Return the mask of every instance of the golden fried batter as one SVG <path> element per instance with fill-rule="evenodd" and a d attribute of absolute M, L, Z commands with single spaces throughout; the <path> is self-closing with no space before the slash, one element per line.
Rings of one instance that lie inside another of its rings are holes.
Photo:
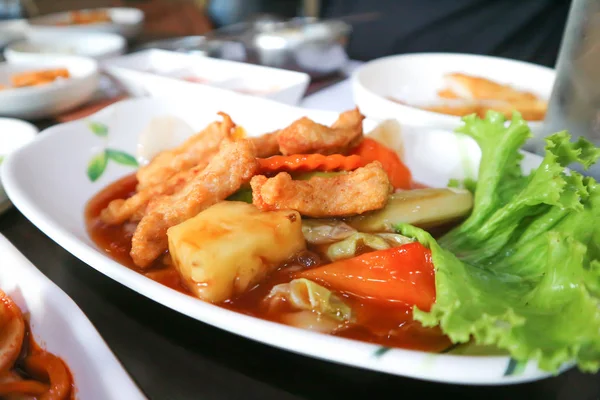
<path fill-rule="evenodd" d="M 146 166 L 139 169 L 137 173 L 138 184 L 137 189 L 138 191 L 163 182 L 179 172 L 197 166 L 206 166 L 212 157 L 218 150 L 220 144 L 224 138 L 230 137 L 235 126 L 235 124 L 227 114 L 220 112 L 219 115 L 223 116 L 223 121 L 217 121 L 212 123 L 199 133 L 191 137 L 179 146 L 171 150 L 161 152 Z"/>
<path fill-rule="evenodd" d="M 128 220 L 135 221 L 139 221 L 145 214 L 146 208 L 148 204 L 153 198 L 163 195 L 170 195 L 178 191 L 197 175 L 204 170 L 206 164 L 202 163 L 200 165 L 177 173 L 167 180 L 143 189 L 127 199 L 116 199 L 110 202 L 106 208 L 101 211 L 100 218 L 105 224 L 115 225 L 123 223 Z"/>
<path fill-rule="evenodd" d="M 277 132 L 273 132 L 271 133 L 267 133 L 257 137 L 253 137 L 249 139 L 254 143 L 256 149 L 258 158 L 267 158 L 276 155 L 280 154 L 279 148 L 279 144 L 277 138 Z"/>
<path fill-rule="evenodd" d="M 349 147 L 353 147 L 362 139 L 363 131 L 362 121 L 364 117 L 357 108 L 341 114 L 336 122 L 330 127 L 317 123 L 306 117 L 301 118 L 277 133 L 277 137 L 280 152 L 285 155 L 314 153 L 327 154 L 325 155 L 340 153 L 344 154 Z"/>
<path fill-rule="evenodd" d="M 235 141 L 225 140 L 206 168 L 174 194 L 161 196 L 153 199 L 148 206 L 146 215 L 140 220 L 132 239 L 132 249 L 130 254 L 135 264 L 143 268 L 148 266 L 168 248 L 167 229 L 192 217 L 212 205 L 223 200 L 235 192 L 244 184 L 248 182 L 258 169 L 255 146 L 250 140 L 243 139 Z"/>
<path fill-rule="evenodd" d="M 352 172 L 334 177 L 314 177 L 306 181 L 294 181 L 288 173 L 282 172 L 272 178 L 259 175 L 252 178 L 251 183 L 253 195 L 253 204 L 258 208 L 264 211 L 291 209 L 296 210 L 302 215 L 313 217 L 336 217 L 357 215 L 365 212 L 379 209 L 384 207 L 392 190 L 387 174 L 377 160 Z"/>

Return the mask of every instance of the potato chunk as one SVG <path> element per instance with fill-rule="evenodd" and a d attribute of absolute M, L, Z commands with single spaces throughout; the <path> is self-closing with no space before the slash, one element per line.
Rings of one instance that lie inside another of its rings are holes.
<path fill-rule="evenodd" d="M 224 201 L 210 207 L 191 219 L 170 228 L 167 232 L 170 252 L 175 266 L 187 287 L 200 299 L 216 303 L 235 297 L 258 283 L 279 265 L 306 246 L 302 230 L 300 213 L 290 210 L 261 212 L 253 205 L 241 202 Z"/>

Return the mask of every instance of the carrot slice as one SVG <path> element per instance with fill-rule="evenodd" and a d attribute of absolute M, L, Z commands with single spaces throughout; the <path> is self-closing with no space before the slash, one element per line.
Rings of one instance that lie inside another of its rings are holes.
<path fill-rule="evenodd" d="M 414 242 L 397 247 L 367 253 L 354 257 L 337 261 L 327 265 L 302 271 L 295 276 L 309 279 L 354 296 L 389 303 L 399 303 L 410 306 L 416 305 L 420 310 L 429 311 L 435 300 L 435 275 L 430 250 L 418 242 Z"/>
<path fill-rule="evenodd" d="M 412 185 L 412 176 L 410 171 L 404 163 L 400 159 L 397 153 L 391 149 L 371 138 L 364 138 L 358 146 L 351 151 L 351 154 L 358 155 L 363 161 L 365 165 L 373 161 L 379 161 L 382 165 L 387 174 L 391 184 L 396 189 L 411 189 Z"/>
<path fill-rule="evenodd" d="M 335 171 L 337 170 L 350 171 L 366 165 L 360 156 L 356 155 L 346 156 L 335 154 L 326 156 L 321 154 L 294 154 L 296 155 L 282 156 L 280 155 L 267 158 L 258 159 L 261 172 L 272 172 L 284 170 L 293 171 Z"/>

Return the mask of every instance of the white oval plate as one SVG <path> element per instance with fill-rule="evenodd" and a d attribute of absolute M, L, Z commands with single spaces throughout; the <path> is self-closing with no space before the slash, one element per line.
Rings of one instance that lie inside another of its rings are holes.
<path fill-rule="evenodd" d="M 16 249 L 4 236 L 0 235 L 0 286 L 16 303 L 24 313 L 28 313 L 31 330 L 37 343 L 42 345 L 44 349 L 58 356 L 65 361 L 73 375 L 77 398 L 86 400 L 129 399 L 133 400 L 145 398 L 103 340 L 97 331 L 81 310 L 62 290 L 47 278 Z"/>
<path fill-rule="evenodd" d="M 30 39 L 20 40 L 9 44 L 4 51 L 4 58 L 10 62 L 20 62 L 33 61 L 45 58 L 49 55 L 72 55 L 93 58 L 97 60 L 106 59 L 122 55 L 125 51 L 127 43 L 125 38 L 119 35 L 111 33 L 83 33 L 75 35 L 71 33 L 65 32 L 64 33 L 48 34 L 36 39 Z"/>
<path fill-rule="evenodd" d="M 8 87 L 0 91 L 0 116 L 4 116 L 25 119 L 34 119 L 54 116 L 77 107 L 92 98 L 99 84 L 98 66 L 96 61 L 84 57 L 70 56 L 61 56 L 45 55 L 37 58 L 15 63 L 10 62 L 0 63 L 0 84 Z M 67 68 L 71 76 L 67 79 L 57 80 L 46 85 L 16 88 L 10 88 L 10 79 L 15 73 L 45 69 L 47 68 Z"/>
<path fill-rule="evenodd" d="M 252 135 L 263 134 L 285 126 L 301 116 L 307 116 L 321 123 L 331 123 L 338 117 L 337 113 L 307 110 L 284 105 L 269 100 L 242 96 L 227 96 L 223 98 L 165 99 L 146 98 L 126 100 L 113 105 L 88 118 L 55 126 L 40 134 L 35 141 L 7 157 L 2 175 L 6 190 L 16 207 L 40 229 L 68 251 L 97 270 L 145 296 L 193 318 L 245 337 L 290 351 L 322 359 L 403 376 L 443 382 L 475 384 L 505 384 L 539 379 L 549 375 L 538 370 L 534 363 L 516 366 L 508 356 L 464 356 L 385 348 L 372 344 L 316 333 L 266 321 L 227 310 L 178 292 L 141 275 L 109 258 L 89 237 L 85 229 L 84 210 L 87 201 L 108 184 L 125 175 L 134 172 L 132 168 L 109 161 L 104 172 L 97 181 L 91 182 L 85 172 L 92 156 L 108 147 L 135 156 L 138 136 L 154 118 L 169 116 L 181 118 L 196 131 L 216 119 L 216 111 L 225 111 Z M 406 147 L 406 161 L 418 181 L 434 186 L 445 186 L 449 178 L 463 178 L 476 169 L 480 156 L 479 148 L 472 139 L 465 140 L 447 132 L 404 127 L 403 131 Z M 530 169 L 540 162 L 539 157 L 527 153 L 524 166 Z M 366 120 L 365 129 L 371 129 L 375 124 Z M 90 122 L 94 122 L 98 135 L 92 132 Z"/>

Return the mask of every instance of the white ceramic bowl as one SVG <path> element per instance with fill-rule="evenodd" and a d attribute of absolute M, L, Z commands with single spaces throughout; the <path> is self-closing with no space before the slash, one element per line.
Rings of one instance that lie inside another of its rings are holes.
<path fill-rule="evenodd" d="M 56 25 L 69 21 L 70 11 L 50 14 L 29 19 L 29 27 L 28 38 L 38 38 L 50 33 L 74 33 L 76 34 L 92 32 L 97 32 L 114 33 L 119 34 L 129 39 L 133 38 L 139 34 L 142 28 L 144 19 L 144 14 L 141 10 L 134 8 L 115 7 L 111 8 L 96 9 L 99 10 L 107 10 L 113 22 L 109 23 L 105 23 L 78 25 Z M 73 11 L 90 11 L 86 9 Z"/>
<path fill-rule="evenodd" d="M 34 119 L 53 116 L 77 107 L 90 99 L 98 87 L 99 78 L 97 62 L 88 58 L 69 56 L 49 56 L 19 63 L 0 63 L 0 84 L 9 85 L 11 76 L 16 73 L 31 70 L 64 67 L 68 69 L 71 75 L 70 79 L 58 80 L 47 85 L 19 88 L 11 88 L 0 90 L 0 116 L 12 117 L 24 119 Z"/>
<path fill-rule="evenodd" d="M 9 156 L 2 171 L 7 193 L 15 205 L 33 224 L 75 256 L 102 273 L 147 297 L 193 318 L 240 335 L 289 351 L 331 361 L 412 378 L 463 384 L 506 384 L 540 379 L 550 375 L 538 369 L 534 360 L 517 368 L 510 357 L 502 355 L 471 356 L 452 354 L 438 354 L 402 349 L 386 349 L 378 345 L 322 334 L 259 319 L 207 303 L 158 283 L 114 261 L 91 240 L 85 227 L 84 208 L 89 199 L 108 184 L 135 171 L 131 163 L 110 159 L 93 179 L 89 174 L 90 161 L 108 149 L 133 157 L 138 147 L 139 133 L 168 116 L 181 119 L 196 132 L 215 120 L 217 111 L 225 111 L 252 136 L 278 129 L 305 115 L 320 123 L 329 124 L 337 119 L 339 113 L 299 109 L 264 99 L 239 96 L 192 98 L 178 97 L 130 99 L 116 103 L 87 118 L 51 127 L 33 142 Z M 463 138 L 445 131 L 401 125 L 406 161 L 416 181 L 433 186 L 445 186 L 450 178 L 463 179 L 476 169 L 482 152 L 472 138 Z M 527 170 L 540 164 L 541 157 L 524 152 L 523 168 Z M 364 128 L 370 131 L 375 125 L 373 120 L 364 120 Z M 103 135 L 96 134 L 99 126 Z"/>
<path fill-rule="evenodd" d="M 209 97 L 244 91 L 249 95 L 266 98 L 290 105 L 296 105 L 303 96 L 310 81 L 310 77 L 304 73 L 244 63 L 170 51 L 151 49 L 130 54 L 102 62 L 102 67 L 134 96 L 146 95 L 157 96 L 181 96 L 186 94 Z M 195 78 L 203 80 L 192 82 L 185 79 Z"/>
<path fill-rule="evenodd" d="M 0 48 L 2 48 L 11 42 L 25 38 L 28 27 L 26 20 L 22 19 L 15 20 L 0 21 Z"/>
<path fill-rule="evenodd" d="M 524 62 L 487 56 L 445 53 L 418 53 L 385 57 L 364 64 L 353 73 L 352 82 L 354 101 L 364 114 L 369 117 L 378 119 L 395 118 L 403 122 L 412 124 L 425 123 L 452 130 L 461 124 L 461 118 L 423 110 L 418 108 L 400 104 L 388 99 L 388 96 L 413 103 L 420 104 L 436 101 L 438 90 L 445 86 L 444 76 L 449 73 L 458 72 L 483 77 L 504 84 L 508 84 L 519 89 L 530 91 L 545 100 L 549 100 L 555 77 L 554 69 Z M 532 131 L 538 131 L 542 126 L 542 122 L 529 122 Z"/>
<path fill-rule="evenodd" d="M 38 129 L 33 125 L 27 122 L 16 119 L 6 118 L 0 118 L 0 169 L 4 158 L 14 151 L 33 140 L 38 132 Z M 5 192 L 0 178 L 0 213 L 3 213 L 12 205 Z"/>
<path fill-rule="evenodd" d="M 10 62 L 21 62 L 35 60 L 52 55 L 71 55 L 89 57 L 99 60 L 119 56 L 125 52 L 127 44 L 125 38 L 117 34 L 109 33 L 87 33 L 78 35 L 74 35 L 69 33 L 58 33 L 54 34 L 49 34 L 42 37 L 22 40 L 9 44 L 4 51 L 5 58 Z"/>

